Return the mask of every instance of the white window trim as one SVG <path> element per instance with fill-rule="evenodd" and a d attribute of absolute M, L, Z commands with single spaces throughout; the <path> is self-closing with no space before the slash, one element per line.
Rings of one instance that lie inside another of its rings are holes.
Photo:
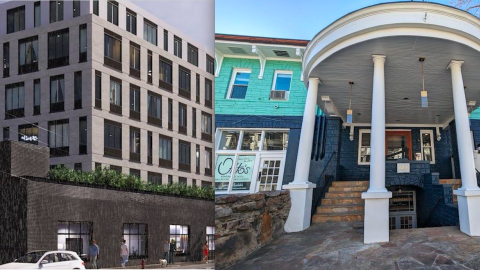
<path fill-rule="evenodd" d="M 422 161 L 424 161 L 424 154 L 423 149 L 424 149 L 422 133 L 429 133 L 431 138 L 430 138 L 432 145 L 431 144 L 432 156 L 432 162 L 431 160 L 430 164 L 435 164 L 435 147 L 433 130 L 420 130 L 420 135 L 421 151 Z"/>
<path fill-rule="evenodd" d="M 288 74 L 292 75 L 288 91 L 289 93 L 291 89 L 291 85 L 293 80 L 293 71 L 289 70 L 275 70 L 274 75 L 272 86 L 272 91 L 286 91 L 284 90 L 277 90 L 275 89 L 276 85 L 277 76 L 279 73 L 282 74 Z"/>
<path fill-rule="evenodd" d="M 359 133 L 357 156 L 357 161 L 358 165 L 370 165 L 370 162 L 361 162 L 361 150 L 362 144 L 361 146 L 362 138 L 363 134 L 366 133 L 370 133 L 371 135 L 371 129 L 361 129 L 360 128 Z"/>
<path fill-rule="evenodd" d="M 233 86 L 236 76 L 238 72 L 250 73 L 251 75 L 251 69 L 245 68 L 234 68 L 232 73 L 226 99 L 238 100 L 242 100 L 244 99 L 235 98 L 231 98 L 232 90 L 233 90 Z M 248 85 L 247 88 L 248 90 Z"/>

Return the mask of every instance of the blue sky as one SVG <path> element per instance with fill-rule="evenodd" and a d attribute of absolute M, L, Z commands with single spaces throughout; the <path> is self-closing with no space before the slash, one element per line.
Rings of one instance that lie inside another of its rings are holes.
<path fill-rule="evenodd" d="M 272 37 L 301 39 L 305 39 L 309 40 L 322 29 L 339 18 L 355 10 L 376 4 L 396 1 L 352 0 L 243 0 L 239 1 L 227 0 L 215 0 L 215 33 Z M 451 0 L 427 1 L 434 2 L 449 5 Z"/>

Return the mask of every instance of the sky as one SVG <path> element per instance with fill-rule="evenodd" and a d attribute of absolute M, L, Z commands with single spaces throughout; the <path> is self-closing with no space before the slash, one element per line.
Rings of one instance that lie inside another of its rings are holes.
<path fill-rule="evenodd" d="M 243 0 L 239 1 L 227 0 L 215 0 L 215 33 L 270 37 L 300 39 L 310 40 L 321 30 L 341 17 L 349 13 L 362 8 L 376 4 L 396 1 L 356 0 Z M 426 2 L 435 2 L 447 5 L 450 5 L 451 0 L 436 0 Z"/>

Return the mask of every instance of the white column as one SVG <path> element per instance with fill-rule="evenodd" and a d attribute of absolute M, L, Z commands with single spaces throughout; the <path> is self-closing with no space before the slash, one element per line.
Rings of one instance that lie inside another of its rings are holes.
<path fill-rule="evenodd" d="M 460 167 L 462 182 L 462 187 L 454 191 L 457 196 L 461 231 L 472 236 L 480 236 L 480 210 L 480 190 L 477 183 L 474 158 L 473 151 L 473 147 L 471 143 L 470 127 L 468 117 L 467 104 L 465 96 L 463 80 L 461 71 L 462 61 L 452 60 L 448 66 L 451 71 L 454 111 Z"/>
<path fill-rule="evenodd" d="M 316 185 L 308 181 L 310 165 L 310 160 L 312 148 L 315 122 L 315 116 L 317 100 L 318 86 L 321 81 L 317 78 L 309 78 L 309 83 L 303 118 L 295 172 L 294 181 L 281 188 L 290 190 L 291 203 L 291 207 L 288 218 L 285 224 L 284 228 L 286 232 L 296 232 L 304 230 L 310 226 L 313 189 Z"/>
<path fill-rule="evenodd" d="M 392 196 L 392 193 L 387 191 L 385 187 L 385 92 L 385 79 L 384 68 L 386 56 L 382 55 L 373 55 L 374 70 L 373 79 L 372 106 L 370 156 L 370 186 L 367 192 L 362 193 L 362 199 L 365 199 L 364 232 L 364 243 L 389 242 L 389 200 Z"/>

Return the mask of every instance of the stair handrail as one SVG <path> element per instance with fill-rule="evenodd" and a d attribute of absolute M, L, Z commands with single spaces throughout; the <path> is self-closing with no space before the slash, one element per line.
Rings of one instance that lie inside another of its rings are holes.
<path fill-rule="evenodd" d="M 336 178 L 336 174 L 337 166 L 336 162 L 331 162 L 335 159 L 337 152 L 333 151 L 328 160 L 325 164 L 324 168 L 321 174 L 315 182 L 316 186 L 313 191 L 311 216 L 313 217 L 317 210 L 317 206 L 318 206 L 321 199 L 325 197 L 325 194 L 328 188 Z M 326 177 L 330 175 L 332 177 Z"/>

